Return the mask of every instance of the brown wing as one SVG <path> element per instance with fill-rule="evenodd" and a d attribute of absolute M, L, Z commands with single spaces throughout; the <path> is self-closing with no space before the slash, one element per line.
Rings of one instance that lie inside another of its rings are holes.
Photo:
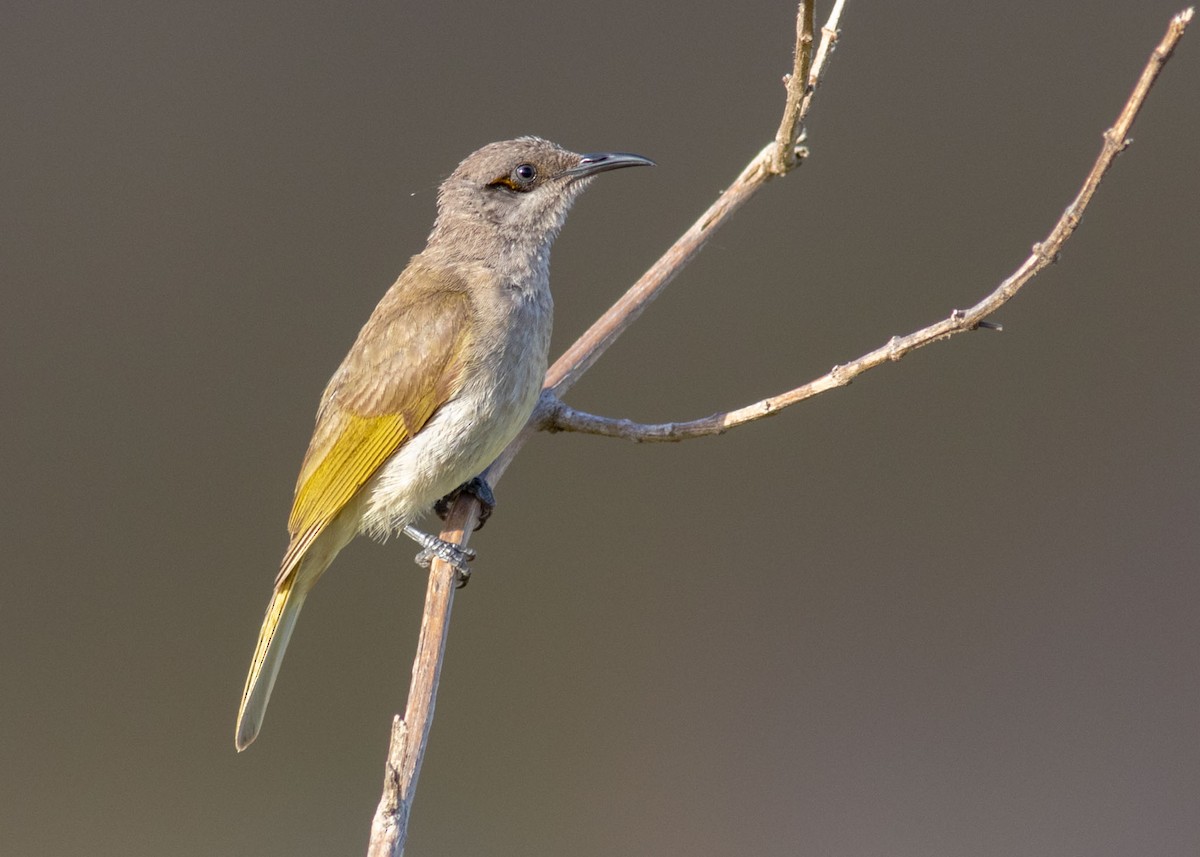
<path fill-rule="evenodd" d="M 290 574 L 313 542 L 381 465 L 424 426 L 435 411 L 459 390 L 462 371 L 461 358 L 468 348 L 472 304 L 463 279 L 423 265 L 417 256 L 378 305 L 322 397 L 313 437 L 300 471 L 289 526 L 292 538 L 276 583 Z"/>

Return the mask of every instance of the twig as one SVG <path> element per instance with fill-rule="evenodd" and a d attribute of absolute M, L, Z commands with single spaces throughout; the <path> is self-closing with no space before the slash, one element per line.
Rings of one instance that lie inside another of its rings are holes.
<path fill-rule="evenodd" d="M 1090 200 L 1118 154 L 1129 145 L 1128 134 L 1150 90 L 1194 14 L 1191 8 L 1173 17 L 1165 36 L 1154 51 L 1114 125 L 1104 133 L 1102 148 L 1075 199 L 1070 203 L 1044 241 L 1034 245 L 1029 258 L 992 292 L 968 310 L 953 310 L 949 317 L 902 337 L 893 337 L 888 343 L 803 385 L 783 393 L 728 412 L 684 422 L 641 424 L 626 420 L 606 418 L 575 410 L 555 397 L 544 397 L 539 410 L 542 430 L 582 432 L 643 442 L 672 442 L 724 433 L 728 429 L 779 413 L 783 409 L 831 389 L 848 385 L 854 378 L 886 362 L 894 362 L 921 347 L 979 327 L 998 327 L 984 320 L 1012 298 L 1030 280 L 1056 260 L 1065 242 L 1074 233 Z"/>
<path fill-rule="evenodd" d="M 807 105 L 803 104 L 805 97 L 811 90 L 809 84 L 809 74 L 813 41 L 813 2 L 800 2 L 797 17 L 797 40 L 794 55 L 794 70 L 783 78 L 787 91 L 787 98 L 781 123 L 776 135 L 771 167 L 774 173 L 784 175 L 797 164 L 799 154 L 796 145 L 800 137 L 802 117 L 807 111 Z"/>
<path fill-rule="evenodd" d="M 792 157 L 789 165 L 775 170 L 777 160 L 789 161 L 788 155 L 777 157 L 778 150 L 795 153 L 796 135 L 806 116 L 813 97 L 810 92 L 797 100 L 794 118 L 785 120 L 794 136 L 781 146 L 778 140 L 770 142 L 742 171 L 734 181 L 709 208 L 618 301 L 595 322 L 554 364 L 547 373 L 546 387 L 560 396 L 583 375 L 661 292 L 681 269 L 700 251 L 712 233 L 722 225 L 768 181 L 777 175 L 783 175 L 798 162 Z M 808 66 L 812 41 L 811 11 L 805 14 L 808 3 L 802 3 L 799 16 L 795 71 L 789 81 L 788 110 L 792 109 L 793 98 L 803 87 L 790 85 L 796 81 L 810 80 L 812 88 L 824 69 Z M 836 39 L 841 3 L 835 7 L 823 32 L 823 45 Z M 820 54 L 827 62 L 830 52 L 826 47 Z M 805 32 L 803 24 L 806 20 L 810 28 Z"/>
<path fill-rule="evenodd" d="M 456 582 L 456 570 L 447 563 L 436 561 L 431 566 L 426 598 L 405 712 L 393 720 L 382 795 L 372 823 L 367 857 L 399 857 L 403 851 L 412 804 L 433 717 Z M 456 503 L 450 512 L 441 537 L 464 546 L 478 521 L 478 504 Z"/>

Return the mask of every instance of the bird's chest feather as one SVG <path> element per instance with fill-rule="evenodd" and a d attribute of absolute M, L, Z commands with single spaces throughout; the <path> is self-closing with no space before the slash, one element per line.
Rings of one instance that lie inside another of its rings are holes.
<path fill-rule="evenodd" d="M 392 531 L 427 511 L 434 501 L 483 471 L 524 426 L 536 403 L 547 367 L 552 308 L 548 288 L 529 293 L 498 293 L 493 301 L 480 308 L 481 322 L 464 361 L 464 378 L 459 391 L 437 410 L 431 419 L 386 462 L 365 487 L 368 498 L 361 528 L 378 535 Z"/>

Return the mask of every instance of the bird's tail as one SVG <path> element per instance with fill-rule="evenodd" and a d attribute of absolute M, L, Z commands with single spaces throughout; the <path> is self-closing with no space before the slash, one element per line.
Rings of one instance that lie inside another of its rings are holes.
<path fill-rule="evenodd" d="M 302 606 L 310 587 L 296 584 L 298 575 L 292 574 L 278 582 L 263 622 L 244 690 L 238 716 L 235 739 L 236 748 L 240 752 L 252 743 L 260 730 L 267 706 L 287 645 L 292 634 Z"/>

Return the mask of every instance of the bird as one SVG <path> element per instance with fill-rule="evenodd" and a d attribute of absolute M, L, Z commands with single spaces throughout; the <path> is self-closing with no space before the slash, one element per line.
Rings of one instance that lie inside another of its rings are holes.
<path fill-rule="evenodd" d="M 289 538 L 257 642 L 237 715 L 235 746 L 240 753 L 257 738 L 286 647 L 308 593 L 336 556 L 359 533 L 379 538 L 402 532 L 422 544 L 419 563 L 437 555 L 460 568 L 474 554 L 417 529 L 413 523 L 439 500 L 461 488 L 477 494 L 490 512 L 491 489 L 477 478 L 521 429 L 534 410 L 547 367 L 553 307 L 549 284 L 549 251 L 576 197 L 599 173 L 654 162 L 624 151 L 577 154 L 541 138 L 528 136 L 486 145 L 465 158 L 439 187 L 435 220 L 424 249 L 415 255 L 381 299 L 321 395 L 312 438 L 300 469 L 288 524 Z"/>

